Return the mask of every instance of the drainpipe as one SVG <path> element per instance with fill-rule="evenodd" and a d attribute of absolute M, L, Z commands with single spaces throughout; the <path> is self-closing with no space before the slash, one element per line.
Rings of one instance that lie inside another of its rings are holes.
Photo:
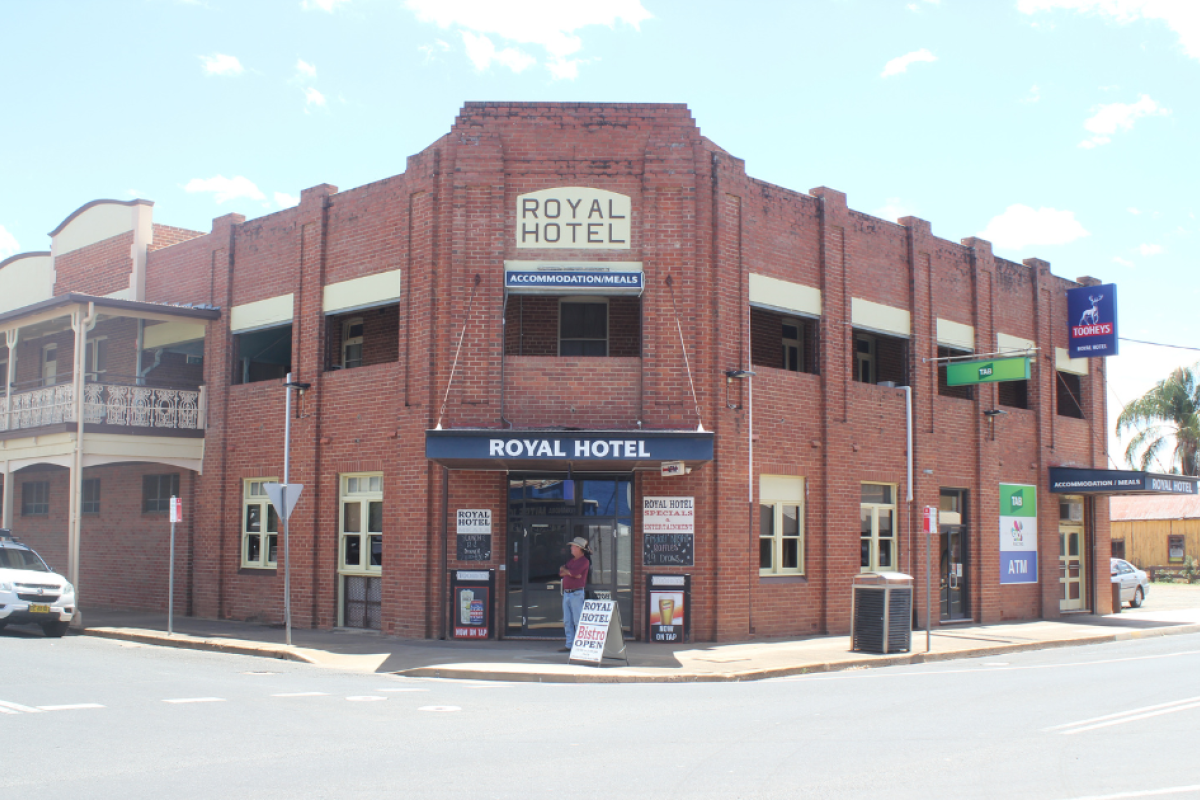
<path fill-rule="evenodd" d="M 145 319 L 138 318 L 138 323 L 136 341 L 135 385 L 144 385 L 142 369 L 142 357 L 144 344 L 145 324 Z"/>
<path fill-rule="evenodd" d="M 84 397 L 87 332 L 95 323 L 97 316 L 94 303 L 89 303 L 86 316 L 82 316 L 82 308 L 77 308 L 72 314 L 72 324 L 75 330 L 74 399 L 74 409 L 76 424 L 76 434 L 70 476 L 70 491 L 69 508 L 70 524 L 68 537 L 69 541 L 68 579 L 76 589 L 77 610 L 72 622 L 73 626 L 82 627 L 82 613 L 79 609 L 79 563 L 81 528 L 81 510 L 84 422 Z"/>

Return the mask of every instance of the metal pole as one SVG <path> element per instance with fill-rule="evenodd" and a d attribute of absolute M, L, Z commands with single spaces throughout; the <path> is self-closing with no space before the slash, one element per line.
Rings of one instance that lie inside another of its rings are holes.
<path fill-rule="evenodd" d="M 175 538 L 176 524 L 174 520 L 174 496 L 170 499 L 172 504 L 171 513 L 172 517 L 170 533 L 169 581 L 168 598 L 168 635 L 173 635 L 173 608 L 175 565 Z"/>
<path fill-rule="evenodd" d="M 292 373 L 288 372 L 286 380 L 284 464 L 283 480 L 281 488 L 281 499 L 284 512 L 283 521 L 284 587 L 285 641 L 287 646 L 291 646 L 292 642 L 291 630 L 289 542 L 288 531 L 287 495 L 289 479 L 290 455 L 290 436 Z"/>
<path fill-rule="evenodd" d="M 931 533 L 926 525 L 926 557 L 925 561 L 926 617 L 926 630 L 927 644 L 926 651 L 931 653 L 931 570 L 930 566 L 931 558 Z"/>

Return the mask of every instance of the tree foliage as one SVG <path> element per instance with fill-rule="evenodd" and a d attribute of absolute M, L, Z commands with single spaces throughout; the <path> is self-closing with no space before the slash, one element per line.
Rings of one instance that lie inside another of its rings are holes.
<path fill-rule="evenodd" d="M 1144 395 L 1126 405 L 1117 420 L 1116 428 L 1118 435 L 1126 431 L 1136 431 L 1126 447 L 1125 458 L 1130 467 L 1146 471 L 1157 462 L 1161 464 L 1160 456 L 1169 452 L 1170 461 L 1169 472 L 1192 476 L 1200 475 L 1200 391 L 1196 374 L 1199 364 L 1194 367 L 1179 367 Z"/>

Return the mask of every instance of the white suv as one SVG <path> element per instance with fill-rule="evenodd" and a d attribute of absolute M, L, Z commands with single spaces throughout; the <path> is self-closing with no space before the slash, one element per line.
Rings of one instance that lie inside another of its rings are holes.
<path fill-rule="evenodd" d="M 66 632 L 73 617 L 76 605 L 74 588 L 67 580 L 53 572 L 35 551 L 12 538 L 7 530 L 0 529 L 0 630 L 8 624 L 39 624 L 47 636 L 60 637 Z"/>

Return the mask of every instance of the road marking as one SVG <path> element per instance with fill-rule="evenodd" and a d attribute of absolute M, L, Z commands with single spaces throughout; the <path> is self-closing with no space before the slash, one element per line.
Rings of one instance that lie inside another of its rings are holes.
<path fill-rule="evenodd" d="M 177 704 L 199 703 L 220 702 L 225 702 L 225 698 L 211 697 L 199 697 L 197 698 L 187 698 L 165 699 L 162 701 L 166 703 Z"/>
<path fill-rule="evenodd" d="M 1057 731 L 1064 735 L 1069 735 L 1126 723 L 1200 707 L 1200 696 L 1187 699 L 1149 706 L 1048 728 L 1045 732 Z"/>
<path fill-rule="evenodd" d="M 359 702 L 365 702 L 384 701 L 388 698 L 380 696 L 348 696 L 345 700 Z"/>
<path fill-rule="evenodd" d="M 285 698 L 294 697 L 305 697 L 330 696 L 326 693 L 317 691 L 312 691 L 308 692 L 279 693 L 271 695 L 273 697 Z"/>
<path fill-rule="evenodd" d="M 425 706 L 418 709 L 419 711 L 442 712 L 454 712 L 461 711 L 461 707 L 453 706 Z"/>
<path fill-rule="evenodd" d="M 92 703 L 83 703 L 81 704 L 56 705 L 38 706 L 38 709 L 45 711 L 57 711 L 74 710 L 89 709 L 104 708 L 104 705 Z"/>
<path fill-rule="evenodd" d="M 4 701 L 0 701 L 0 713 L 16 714 L 17 713 L 40 713 L 40 709 Z"/>
<path fill-rule="evenodd" d="M 392 693 L 407 692 L 427 692 L 430 690 L 423 688 L 379 688 L 375 691 Z"/>
<path fill-rule="evenodd" d="M 1195 785 L 1174 787 L 1159 789 L 1135 791 L 1113 794 L 1072 798 L 1071 800 L 1121 800 L 1125 798 L 1133 798 L 1195 792 L 1200 792 L 1200 784 Z"/>

